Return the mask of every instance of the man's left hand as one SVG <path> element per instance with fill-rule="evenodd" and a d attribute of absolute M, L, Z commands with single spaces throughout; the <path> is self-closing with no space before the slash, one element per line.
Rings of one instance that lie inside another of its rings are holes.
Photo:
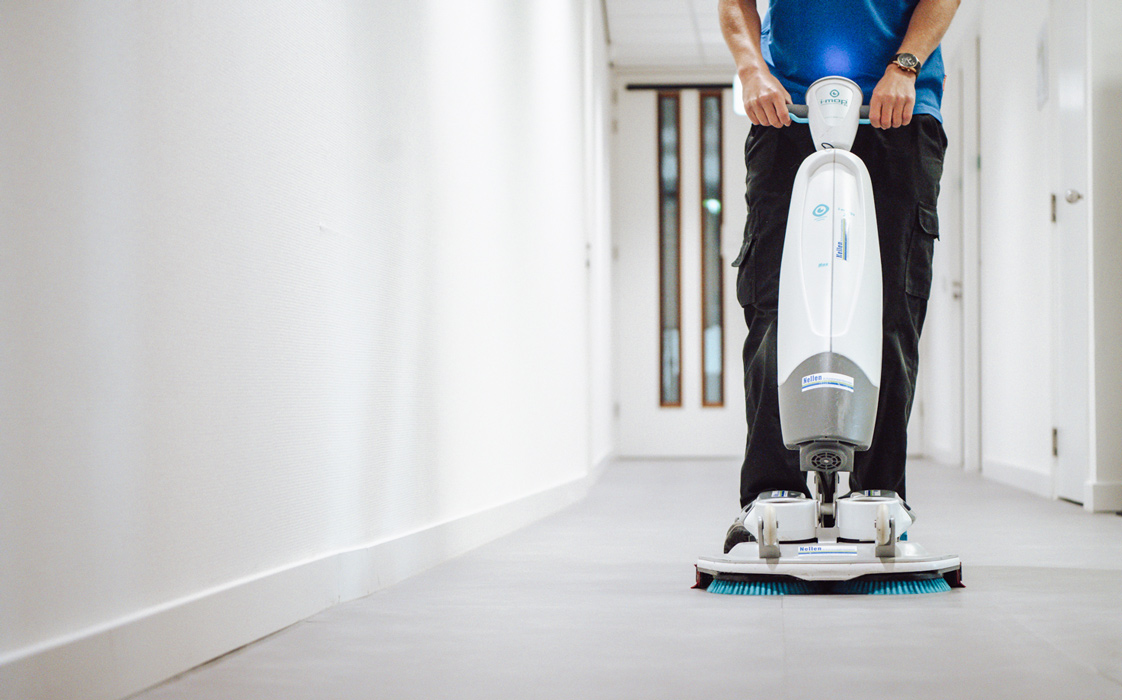
<path fill-rule="evenodd" d="M 870 124 L 877 128 L 896 128 L 910 123 L 915 103 L 915 85 L 916 75 L 893 64 L 887 67 L 885 74 L 875 87 L 870 102 Z"/>

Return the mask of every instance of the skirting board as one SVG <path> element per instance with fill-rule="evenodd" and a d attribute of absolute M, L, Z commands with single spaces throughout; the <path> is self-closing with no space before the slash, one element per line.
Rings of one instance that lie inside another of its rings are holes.
<path fill-rule="evenodd" d="M 1038 472 L 1019 466 L 983 459 L 982 472 L 983 477 L 1050 499 L 1053 495 L 1052 475 Z"/>
<path fill-rule="evenodd" d="M 1096 512 L 1122 512 L 1122 482 L 1088 482 L 1085 486 L 1086 499 L 1085 506 L 1088 510 Z"/>
<path fill-rule="evenodd" d="M 584 497 L 610 460 L 605 456 L 588 475 L 473 514 L 378 543 L 329 554 L 233 582 L 121 618 L 0 659 L 0 697 L 27 700 L 119 700 L 314 615 L 334 605 L 371 594 L 558 511 Z"/>

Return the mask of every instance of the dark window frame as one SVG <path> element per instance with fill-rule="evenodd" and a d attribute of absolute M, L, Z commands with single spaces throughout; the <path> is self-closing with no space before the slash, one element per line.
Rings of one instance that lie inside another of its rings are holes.
<path fill-rule="evenodd" d="M 699 183 L 701 255 L 701 347 L 702 407 L 725 407 L 725 355 L 724 348 L 726 335 L 724 305 L 724 260 L 721 246 L 724 208 L 723 203 L 723 95 L 721 89 L 701 89 L 699 93 Z M 715 99 L 717 104 L 716 144 L 717 166 L 717 194 L 721 207 L 717 215 L 716 266 L 718 304 L 716 308 L 717 324 L 720 328 L 720 341 L 718 350 L 720 357 L 720 367 L 717 391 L 719 396 L 718 401 L 710 401 L 710 384 L 709 375 L 706 371 L 706 362 L 708 355 L 706 344 L 706 329 L 708 325 L 706 291 L 709 287 L 706 269 L 706 223 L 709 213 L 706 208 L 705 157 L 705 107 L 707 99 Z"/>
<path fill-rule="evenodd" d="M 682 221 L 681 200 L 681 96 L 679 90 L 660 90 L 657 95 L 657 120 L 656 139 L 658 156 L 656 169 L 659 217 L 658 227 L 659 265 L 659 321 L 658 325 L 659 363 L 659 398 L 661 407 L 683 407 L 684 381 L 682 369 L 681 282 L 681 225 Z M 668 401 L 666 395 L 667 382 L 664 373 L 666 369 L 665 338 L 667 329 L 664 324 L 667 301 L 664 292 L 667 282 L 665 278 L 666 259 L 665 238 L 665 205 L 667 194 L 664 187 L 663 174 L 664 153 L 663 148 L 663 100 L 674 101 L 676 162 L 675 189 L 673 195 L 676 205 L 676 244 L 675 259 L 677 263 L 676 288 L 675 330 L 678 336 L 677 401 Z"/>

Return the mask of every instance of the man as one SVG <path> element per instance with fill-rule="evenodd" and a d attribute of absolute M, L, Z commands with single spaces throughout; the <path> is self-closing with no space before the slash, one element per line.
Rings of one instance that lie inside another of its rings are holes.
<path fill-rule="evenodd" d="M 738 267 L 737 293 L 749 330 L 743 353 L 748 437 L 741 477 L 741 515 L 730 530 L 724 551 L 751 535 L 740 525 L 757 495 L 775 490 L 808 492 L 805 476 L 798 468 L 798 453 L 784 448 L 778 414 L 776 339 L 779 269 L 793 182 L 800 162 L 815 150 L 806 125 L 792 124 L 786 105 L 805 102 L 805 90 L 815 79 L 836 74 L 854 80 L 863 90 L 874 129 L 860 128 L 851 150 L 866 163 L 872 179 L 881 253 L 884 294 L 882 371 L 876 424 L 870 450 L 857 453 L 849 484 L 852 491 L 883 489 L 905 496 L 906 431 L 916 384 L 919 340 L 931 285 L 932 254 L 938 234 L 936 204 L 946 143 L 939 112 L 944 74 L 939 44 L 960 2 L 956 0 L 772 0 L 763 25 L 753 0 L 720 0 L 720 23 L 743 85 L 743 102 L 753 126 L 745 146 L 748 216 L 743 247 L 734 265 Z"/>

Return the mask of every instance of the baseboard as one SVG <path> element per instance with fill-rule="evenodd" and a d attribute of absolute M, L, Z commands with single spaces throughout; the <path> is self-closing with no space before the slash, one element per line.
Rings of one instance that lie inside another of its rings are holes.
<path fill-rule="evenodd" d="M 1086 482 L 1085 487 L 1086 500 L 1084 504 L 1087 509 L 1096 512 L 1122 512 L 1122 482 Z"/>
<path fill-rule="evenodd" d="M 223 585 L 60 638 L 0 658 L 0 697 L 27 700 L 117 700 L 149 687 L 313 615 L 339 603 L 365 596 L 423 571 L 553 513 L 581 499 L 605 468 L 611 456 L 606 456 L 584 476 L 501 505 L 388 540 L 325 555 Z"/>
<path fill-rule="evenodd" d="M 983 477 L 1047 498 L 1053 498 L 1053 488 L 1051 475 L 1031 470 L 1024 467 L 990 460 L 983 460 L 982 471 Z"/>

